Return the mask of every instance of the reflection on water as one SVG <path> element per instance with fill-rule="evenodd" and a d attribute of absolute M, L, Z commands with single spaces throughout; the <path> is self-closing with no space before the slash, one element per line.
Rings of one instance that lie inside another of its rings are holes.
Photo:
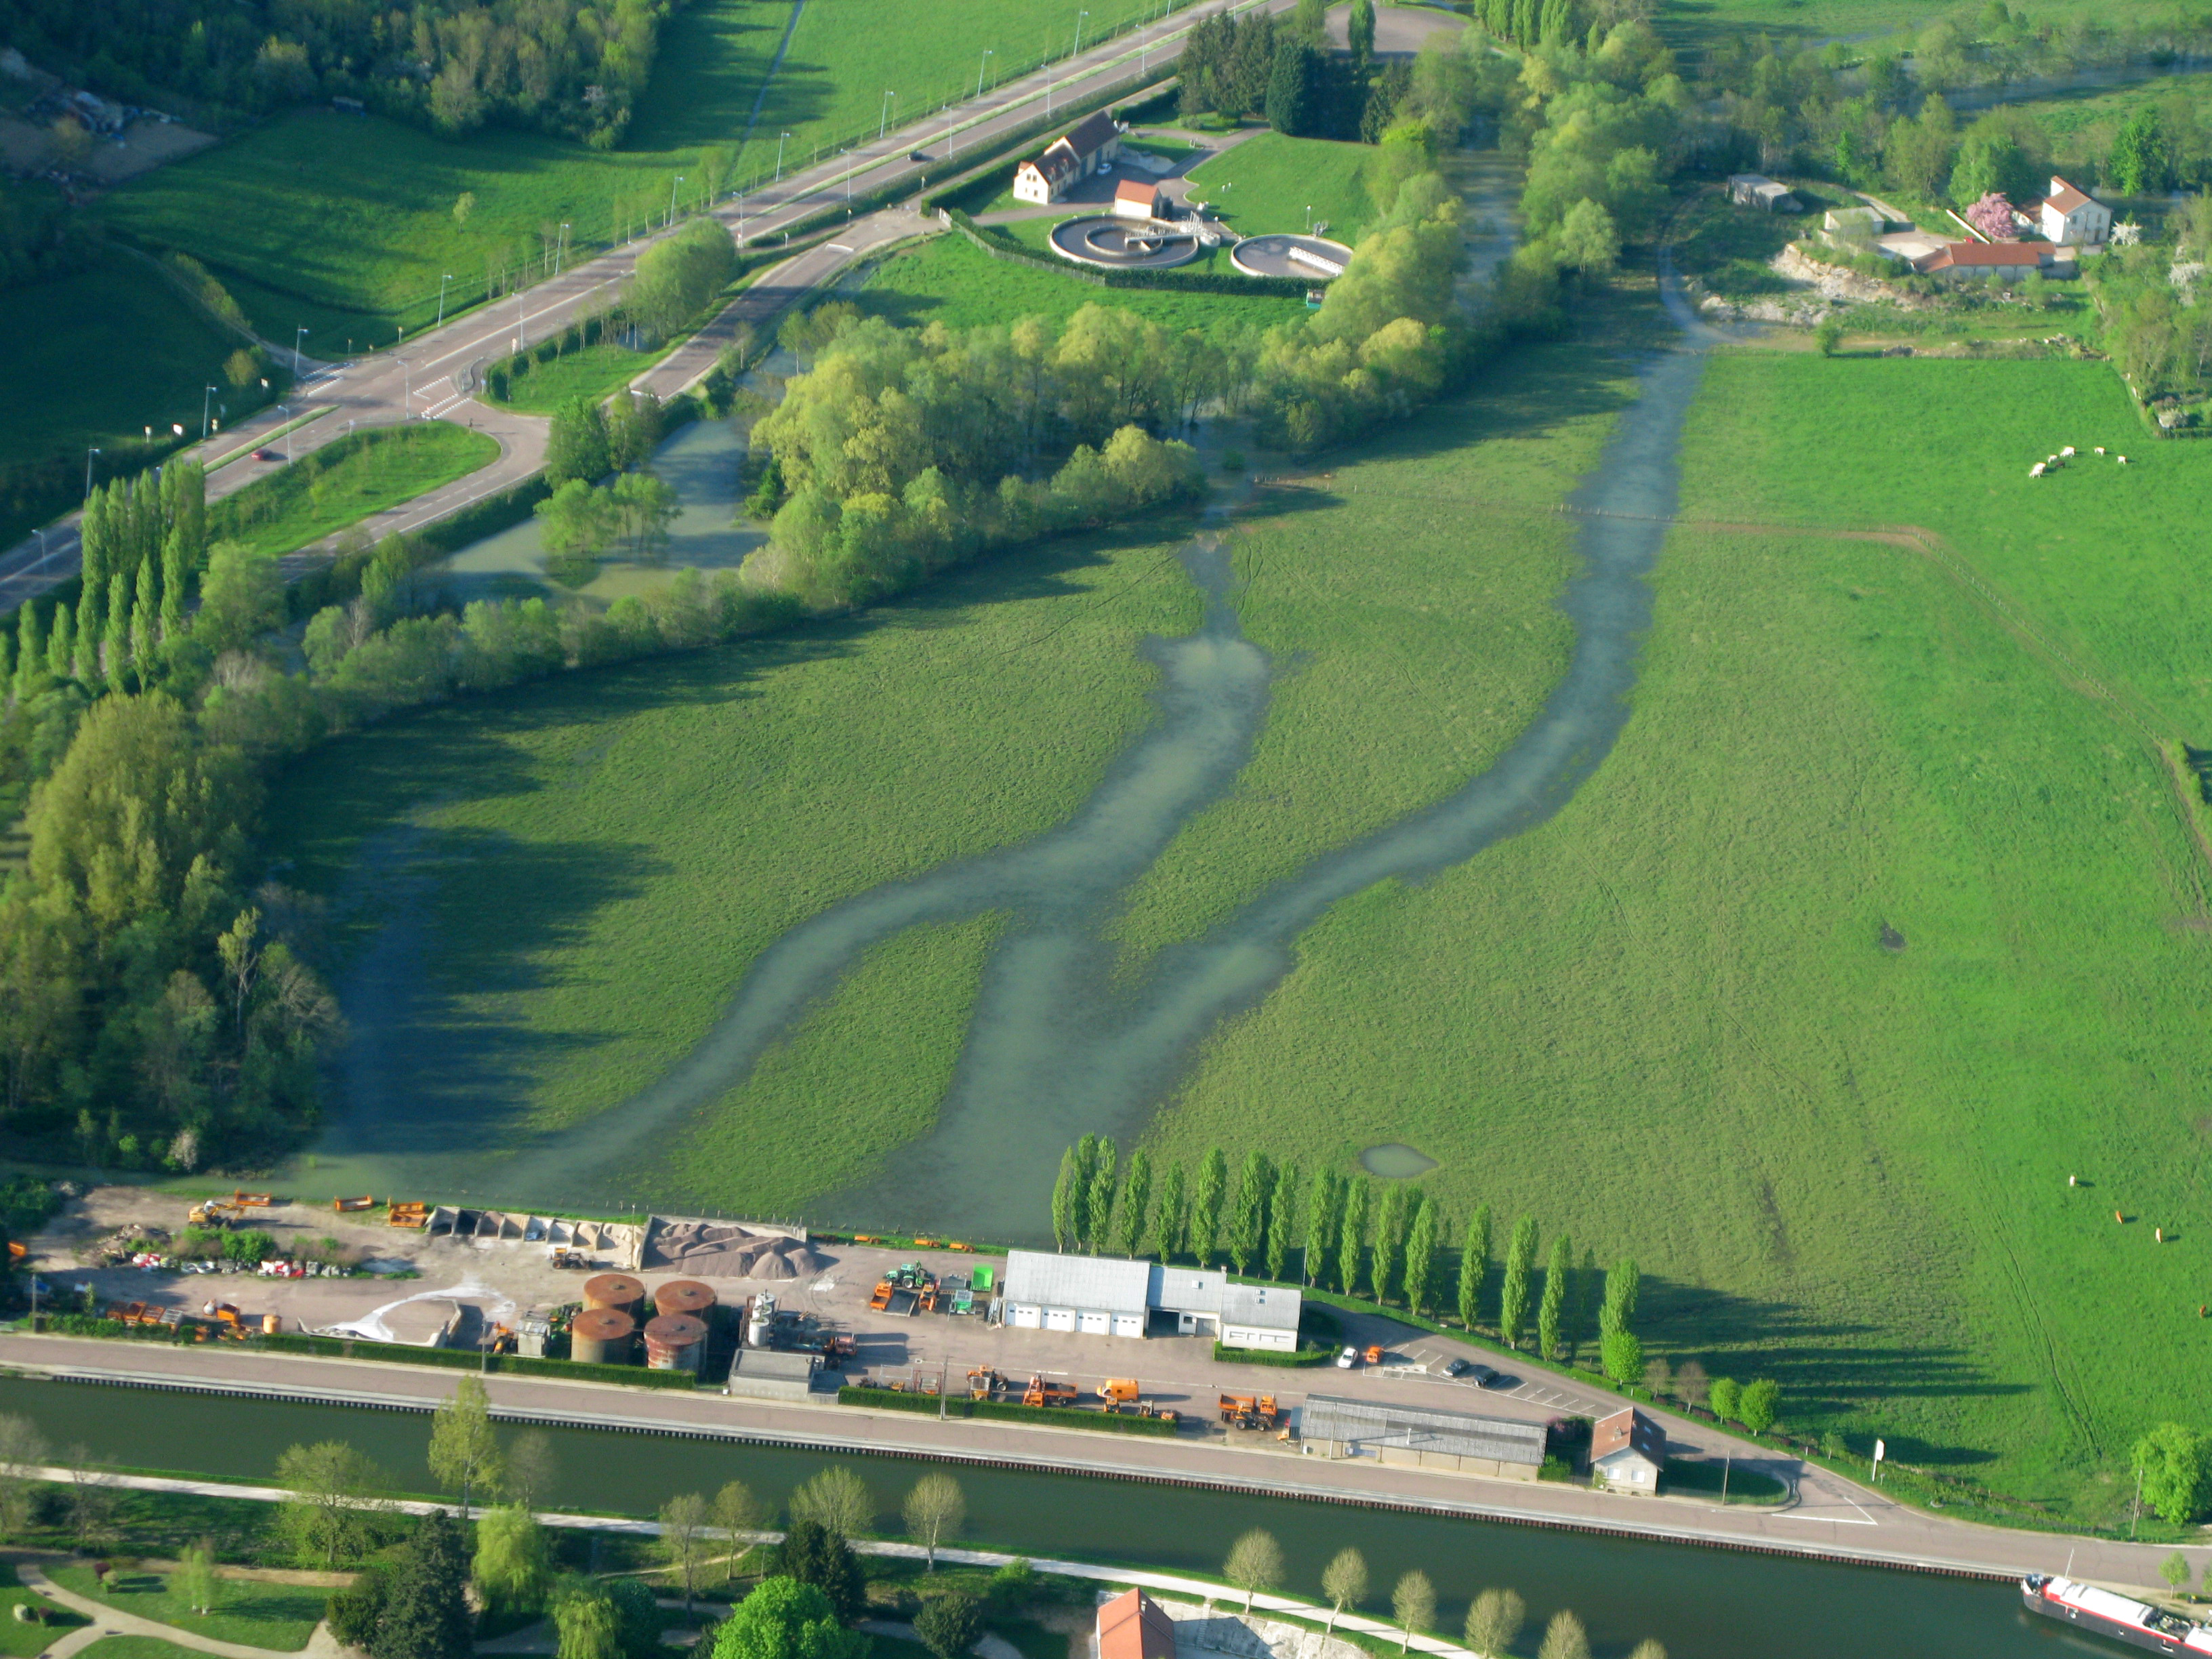
<path fill-rule="evenodd" d="M 2012 1587 L 1526 1528 L 1475 1521 L 982 1468 L 952 1469 L 969 1502 L 960 1541 L 981 1547 L 1218 1575 L 1229 1541 L 1253 1526 L 1267 1528 L 1285 1549 L 1287 1592 L 1317 1596 L 1322 1570 L 1336 1550 L 1354 1546 L 1366 1554 L 1377 1592 L 1363 1610 L 1386 1617 L 1384 1592 L 1405 1571 L 1425 1571 L 1438 1591 L 1438 1628 L 1456 1631 L 1472 1597 L 1486 1586 L 1512 1587 L 1527 1599 L 1532 1620 L 1516 1651 L 1534 1653 L 1546 1620 L 1563 1606 L 1583 1618 L 1600 1659 L 1618 1659 L 1644 1637 L 1658 1638 L 1678 1659 L 1858 1659 L 1876 1647 L 1888 1659 L 2014 1659 L 2102 1650 L 2028 1617 Z M 434 1491 L 427 1466 L 428 1419 L 409 1414 L 0 1378 L 0 1412 L 29 1414 L 54 1446 L 84 1443 L 96 1461 L 266 1482 L 287 1446 L 342 1440 L 372 1456 L 405 1492 Z M 671 1496 L 743 1479 L 772 1507 L 834 1459 L 816 1454 L 558 1428 L 549 1431 L 558 1468 L 545 1506 L 650 1516 Z M 928 1464 L 896 1457 L 846 1458 L 874 1498 L 878 1528 L 895 1532 L 900 1500 Z M 1487 1483 L 1470 1482 L 1470 1501 L 1482 1501 Z"/>

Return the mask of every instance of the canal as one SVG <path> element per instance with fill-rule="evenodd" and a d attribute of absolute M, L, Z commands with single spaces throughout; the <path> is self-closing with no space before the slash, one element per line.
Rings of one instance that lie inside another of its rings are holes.
<path fill-rule="evenodd" d="M 2114 1650 L 2028 1618 L 2011 1586 L 1451 1518 L 964 1467 L 954 1471 L 969 1499 L 963 1541 L 985 1549 L 1217 1574 L 1231 1540 L 1249 1527 L 1266 1527 L 1282 1542 L 1289 1566 L 1285 1592 L 1316 1597 L 1324 1563 L 1347 1544 L 1365 1553 L 1378 1595 L 1366 1611 L 1387 1618 L 1387 1587 L 1408 1569 L 1425 1571 L 1438 1589 L 1440 1628 L 1455 1632 L 1470 1599 L 1486 1586 L 1514 1588 L 1528 1601 L 1531 1619 L 1518 1650 L 1532 1655 L 1550 1613 L 1571 1607 L 1588 1625 L 1597 1659 L 1618 1659 L 1644 1637 L 1658 1637 L 1674 1659 L 1995 1659 Z M 0 1377 L 0 1410 L 32 1417 L 57 1449 L 79 1444 L 108 1465 L 265 1481 L 289 1444 L 343 1439 L 378 1461 L 401 1491 L 432 1491 L 426 1460 L 428 1419 L 405 1413 Z M 859 1473 L 877 1497 L 880 1528 L 895 1530 L 900 1498 L 923 1470 L 922 1460 L 823 1455 L 611 1431 L 549 1429 L 558 1466 L 546 1507 L 650 1515 L 670 1496 L 742 1479 L 773 1504 L 823 1467 L 842 1461 Z"/>

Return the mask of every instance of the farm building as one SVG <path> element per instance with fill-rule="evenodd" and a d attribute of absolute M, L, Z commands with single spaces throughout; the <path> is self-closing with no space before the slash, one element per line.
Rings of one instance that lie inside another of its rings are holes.
<path fill-rule="evenodd" d="M 2108 240 L 2112 220 L 2111 210 L 2061 178 L 2051 177 L 2049 194 L 2039 206 L 2040 229 L 2050 242 L 2063 246 L 2101 245 Z"/>
<path fill-rule="evenodd" d="M 1165 219 L 1172 213 L 1166 197 L 1156 184 L 1125 179 L 1117 185 L 1112 210 L 1116 216 L 1146 219 Z"/>
<path fill-rule="evenodd" d="M 1095 1619 L 1095 1650 L 1097 1659 L 1176 1659 L 1175 1621 L 1142 1589 L 1133 1589 L 1099 1604 Z"/>
<path fill-rule="evenodd" d="M 1297 1431 L 1307 1453 L 1332 1458 L 1374 1457 L 1380 1462 L 1475 1475 L 1536 1480 L 1545 1455 L 1546 1431 L 1542 1425 L 1314 1395 L 1300 1407 Z"/>
<path fill-rule="evenodd" d="M 1762 175 L 1739 174 L 1729 176 L 1728 182 L 1729 198 L 1732 204 L 1756 208 L 1771 213 L 1796 213 L 1802 211 L 1802 204 L 1784 185 Z"/>
<path fill-rule="evenodd" d="M 2047 241 L 1987 243 L 1964 241 L 1946 243 L 1933 252 L 1913 261 L 1913 269 L 1920 274 L 1948 276 L 1956 280 L 1979 279 L 2016 279 L 2039 270 L 2046 276 L 2071 276 L 2075 271 L 2074 256 Z"/>
<path fill-rule="evenodd" d="M 1155 1315 L 1175 1317 L 1178 1334 L 1211 1335 L 1226 1346 L 1289 1352 L 1296 1350 L 1303 1297 L 1294 1289 L 1231 1284 L 1221 1271 L 1166 1267 L 1146 1262 L 1013 1250 L 1009 1255 L 1004 1291 L 1006 1323 L 1012 1327 L 1115 1336 L 1145 1337 Z"/>
<path fill-rule="evenodd" d="M 1075 183 L 1090 175 L 1120 154 L 1123 128 L 1103 110 L 1091 115 L 1053 142 L 1039 156 L 1023 162 L 1018 169 L 1012 191 L 1017 199 L 1042 205 L 1057 200 Z"/>
<path fill-rule="evenodd" d="M 1666 1437 L 1661 1425 L 1632 1407 L 1595 1422 L 1592 1431 L 1590 1461 L 1594 1480 L 1616 1491 L 1655 1496 L 1666 1459 Z"/>

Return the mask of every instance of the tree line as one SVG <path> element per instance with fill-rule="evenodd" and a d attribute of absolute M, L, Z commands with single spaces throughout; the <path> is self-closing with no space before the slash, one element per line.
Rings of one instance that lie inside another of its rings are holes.
<path fill-rule="evenodd" d="M 678 0 L 490 0 L 461 8 L 416 0 L 367 7 L 339 0 L 291 0 L 281 8 L 204 0 L 11 0 L 6 9 L 13 44 L 33 61 L 79 74 L 94 88 L 129 103 L 155 106 L 181 94 L 223 114 L 264 115 L 288 104 L 352 96 L 380 112 L 454 135 L 489 123 L 550 131 L 611 149 L 623 133 L 658 54 L 659 32 Z"/>

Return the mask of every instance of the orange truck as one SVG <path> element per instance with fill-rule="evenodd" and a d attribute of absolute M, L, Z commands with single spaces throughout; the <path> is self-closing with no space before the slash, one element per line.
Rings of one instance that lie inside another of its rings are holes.
<path fill-rule="evenodd" d="M 1245 1395 L 1223 1394 L 1218 1397 L 1218 1410 L 1221 1421 L 1234 1427 L 1248 1429 L 1264 1429 L 1274 1426 L 1279 1414 L 1276 1402 L 1273 1396 Z"/>
<path fill-rule="evenodd" d="M 1109 1378 L 1101 1385 L 1100 1396 L 1109 1407 L 1122 1404 L 1135 1405 L 1140 1401 L 1141 1389 L 1138 1379 Z"/>
<path fill-rule="evenodd" d="M 1029 1380 L 1022 1402 L 1027 1407 L 1073 1407 L 1076 1402 L 1077 1390 L 1072 1384 L 1048 1381 L 1040 1376 L 1034 1376 Z"/>

